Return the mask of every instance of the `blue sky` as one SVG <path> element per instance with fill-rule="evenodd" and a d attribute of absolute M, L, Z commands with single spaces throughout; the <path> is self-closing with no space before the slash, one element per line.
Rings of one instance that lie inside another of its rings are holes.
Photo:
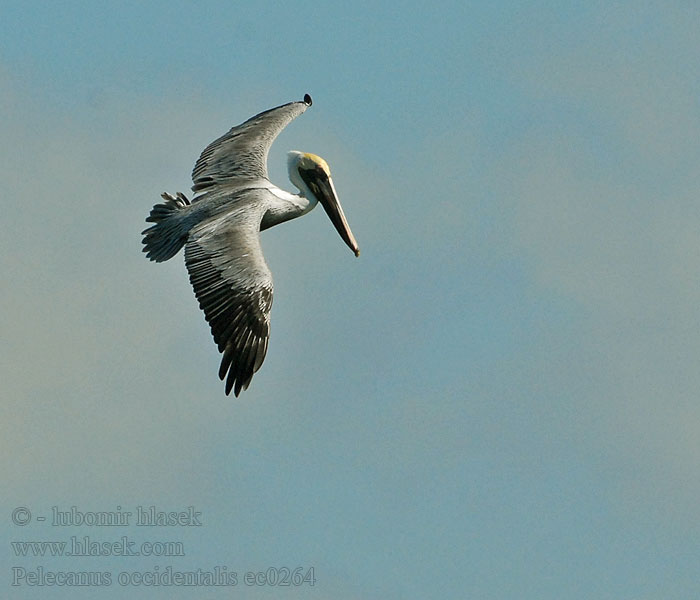
<path fill-rule="evenodd" d="M 11 598 L 278 598 L 681 599 L 698 597 L 700 462 L 700 269 L 700 77 L 700 8 L 691 2 L 660 2 L 402 3 L 109 3 L 4 3 L 0 25 L 0 126 L 5 227 L 0 238 L 3 403 L 0 422 L 3 538 L 10 541 L 63 541 L 86 534 L 97 540 L 180 541 L 186 557 L 19 557 L 9 543 L 2 545 L 2 595 Z M 315 105 L 280 135 L 270 154 L 270 177 L 288 190 L 284 153 L 295 148 L 325 157 L 363 255 L 355 260 L 321 211 L 263 233 L 263 247 L 275 281 L 270 351 L 251 388 L 238 399 L 227 398 L 217 377 L 218 356 L 187 279 L 181 256 L 160 266 L 147 262 L 139 250 L 144 219 L 162 191 L 189 191 L 191 166 L 207 143 L 254 113 L 308 94 Z M 315 567 L 316 586 L 157 587 L 111 586 L 100 588 L 11 586 L 12 568 L 36 569 L 58 571 L 148 572 L 169 566 L 181 572 L 223 566 L 239 574 L 271 568 Z M 60 510 L 111 511 L 152 505 L 170 512 L 194 505 L 202 513 L 203 527 L 138 528 L 54 527 L 35 518 Z M 24 527 L 11 523 L 15 507 L 29 507 L 35 519 Z"/>

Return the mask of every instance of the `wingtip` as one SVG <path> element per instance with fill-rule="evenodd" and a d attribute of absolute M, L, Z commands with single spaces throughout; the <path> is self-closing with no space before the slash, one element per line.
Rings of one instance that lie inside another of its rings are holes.
<path fill-rule="evenodd" d="M 304 102 L 307 106 L 311 106 L 313 102 L 311 97 L 307 92 L 304 96 L 303 100 Z"/>

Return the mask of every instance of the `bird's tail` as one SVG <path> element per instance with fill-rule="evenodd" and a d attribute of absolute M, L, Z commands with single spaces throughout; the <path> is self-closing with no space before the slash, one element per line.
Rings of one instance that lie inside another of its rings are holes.
<path fill-rule="evenodd" d="M 160 195 L 166 201 L 154 206 L 146 220 L 156 224 L 141 232 L 144 236 L 142 241 L 144 245 L 143 252 L 146 252 L 149 259 L 158 262 L 166 261 L 174 256 L 186 242 L 189 229 L 180 212 L 190 205 L 190 200 L 183 194 L 179 192 L 174 196 L 166 192 Z"/>

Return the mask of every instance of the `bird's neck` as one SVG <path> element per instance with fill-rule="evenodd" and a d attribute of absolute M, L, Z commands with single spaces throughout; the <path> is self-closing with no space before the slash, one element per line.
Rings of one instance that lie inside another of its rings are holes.
<path fill-rule="evenodd" d="M 303 191 L 298 194 L 293 194 L 285 191 L 279 188 L 270 189 L 271 195 L 271 200 L 268 209 L 265 213 L 262 220 L 260 229 L 263 230 L 273 226 L 304 215 L 314 208 L 318 202 L 313 195 L 305 196 Z"/>

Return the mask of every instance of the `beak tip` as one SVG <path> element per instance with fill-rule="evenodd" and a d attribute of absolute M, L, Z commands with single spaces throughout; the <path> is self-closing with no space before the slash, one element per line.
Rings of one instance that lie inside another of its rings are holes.
<path fill-rule="evenodd" d="M 360 256 L 360 252 L 359 248 L 358 248 L 354 250 L 354 253 L 356 257 L 359 257 Z"/>

